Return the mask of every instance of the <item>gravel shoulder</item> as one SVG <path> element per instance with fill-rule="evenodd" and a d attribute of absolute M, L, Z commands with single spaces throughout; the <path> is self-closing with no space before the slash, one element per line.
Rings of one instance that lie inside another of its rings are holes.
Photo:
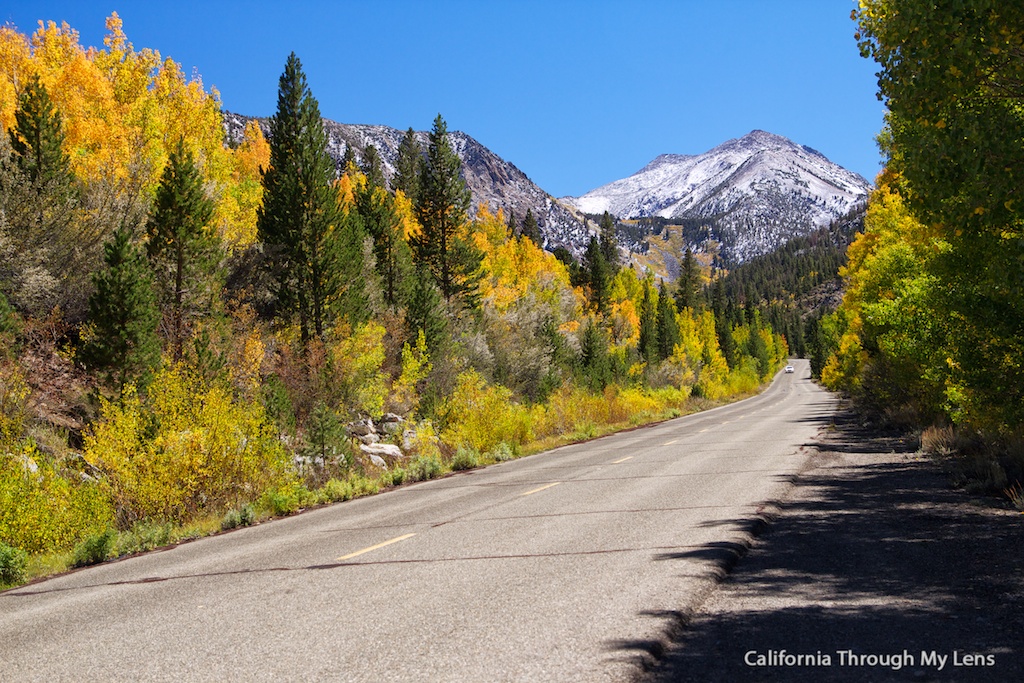
<path fill-rule="evenodd" d="M 683 619 L 657 665 L 640 677 L 648 681 L 1024 681 L 1024 516 L 994 499 L 971 496 L 952 487 L 940 466 L 915 454 L 913 445 L 898 437 L 881 436 L 858 425 L 852 413 L 841 411 L 816 441 L 810 462 L 766 523 L 752 519 L 750 550 L 703 549 L 721 554 L 724 579 L 695 612 Z"/>

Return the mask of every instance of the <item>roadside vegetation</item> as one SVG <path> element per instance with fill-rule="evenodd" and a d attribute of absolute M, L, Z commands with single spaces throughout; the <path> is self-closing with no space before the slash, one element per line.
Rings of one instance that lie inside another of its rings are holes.
<path fill-rule="evenodd" d="M 285 64 L 269 136 L 253 121 L 240 142 L 226 139 L 218 94 L 153 49 L 135 49 L 113 14 L 103 48 L 85 48 L 72 27 L 49 24 L 28 35 L 0 27 L 0 398 L 0 586 L 340 501 L 696 410 L 754 392 L 787 359 L 787 343 L 756 310 L 709 296 L 710 270 L 695 265 L 681 283 L 667 283 L 623 264 L 608 215 L 582 254 L 541 249 L 537 221 L 483 206 L 474 213 L 440 114 L 423 148 L 411 128 L 401 148 L 395 175 L 386 179 L 377 150 L 349 151 L 339 169 L 331 157 L 316 100 L 295 54 Z M 395 449 L 377 455 L 355 424 L 391 425 L 374 436 Z"/>
<path fill-rule="evenodd" d="M 1024 146 L 1024 8 L 991 0 L 972 0 L 938 11 L 926 1 L 864 0 L 855 15 L 862 55 L 879 63 L 880 97 L 888 108 L 887 125 L 879 140 L 888 161 L 868 205 L 864 229 L 848 250 L 845 297 L 838 311 L 822 319 L 818 334 L 826 353 L 815 369 L 825 386 L 849 392 L 865 411 L 893 423 L 922 430 L 922 450 L 946 458 L 958 482 L 974 490 L 1004 494 L 1020 509 L 1024 509 L 1024 242 L 1024 202 L 1020 196 Z"/>

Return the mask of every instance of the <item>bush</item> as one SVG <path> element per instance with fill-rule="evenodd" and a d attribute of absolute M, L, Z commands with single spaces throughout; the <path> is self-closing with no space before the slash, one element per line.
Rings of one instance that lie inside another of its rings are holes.
<path fill-rule="evenodd" d="M 76 546 L 73 552 L 72 567 L 79 567 L 93 565 L 103 562 L 109 558 L 114 551 L 117 544 L 118 534 L 115 529 L 109 528 L 102 532 L 90 535 Z"/>
<path fill-rule="evenodd" d="M 516 456 L 513 448 L 507 442 L 500 442 L 488 455 L 496 462 L 502 462 L 514 459 Z"/>
<path fill-rule="evenodd" d="M 26 577 L 27 553 L 21 549 L 12 547 L 0 541 L 0 585 L 4 585 L 8 586 L 23 583 Z"/>
<path fill-rule="evenodd" d="M 332 478 L 325 483 L 317 493 L 317 497 L 319 501 L 325 503 L 346 501 L 352 498 L 354 494 L 352 486 L 350 482 Z"/>
<path fill-rule="evenodd" d="M 286 516 L 297 512 L 309 495 L 309 491 L 297 484 L 291 484 L 266 491 L 261 498 L 262 505 L 274 516 Z"/>
<path fill-rule="evenodd" d="M 410 482 L 423 481 L 434 478 L 440 475 L 442 471 L 442 464 L 438 456 L 431 455 L 424 455 L 416 458 L 409 466 L 406 471 L 406 477 Z"/>
<path fill-rule="evenodd" d="M 479 466 L 479 454 L 471 448 L 463 446 L 459 446 L 456 453 L 451 460 L 451 469 L 457 471 L 472 469 Z"/>
<path fill-rule="evenodd" d="M 172 542 L 174 527 L 169 523 L 158 523 L 146 520 L 142 520 L 133 525 L 128 531 L 119 534 L 116 553 L 120 556 L 144 552 L 168 545 Z"/>
<path fill-rule="evenodd" d="M 232 508 L 287 480 L 288 457 L 260 404 L 234 401 L 229 387 L 209 383 L 186 367 L 177 366 L 161 371 L 153 380 L 145 403 L 130 386 L 118 403 L 103 402 L 102 418 L 85 442 L 85 458 L 107 475 L 99 483 L 115 507 L 119 524 L 123 529 L 142 519 L 160 519 L 184 523 L 209 514 L 210 510 Z"/>
<path fill-rule="evenodd" d="M 112 510 L 96 483 L 81 481 L 73 472 L 64 472 L 52 459 L 38 451 L 32 443 L 24 443 L 19 452 L 5 454 L 0 451 L 0 539 L 29 553 L 70 550 L 80 539 L 100 532 L 109 526 L 113 518 Z"/>
<path fill-rule="evenodd" d="M 221 522 L 221 530 L 228 530 L 253 524 L 256 518 L 254 509 L 251 505 L 247 504 L 238 509 L 229 511 L 224 517 Z"/>

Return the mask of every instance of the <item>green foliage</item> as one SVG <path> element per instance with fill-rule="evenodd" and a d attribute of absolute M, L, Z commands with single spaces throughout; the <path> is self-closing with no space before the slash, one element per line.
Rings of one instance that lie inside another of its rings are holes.
<path fill-rule="evenodd" d="M 173 358 L 180 361 L 190 319 L 214 309 L 214 297 L 219 296 L 220 287 L 214 276 L 221 251 L 219 241 L 207 227 L 213 217 L 215 205 L 206 195 L 203 179 L 190 151 L 186 149 L 183 140 L 179 140 L 177 147 L 171 152 L 159 185 L 148 225 L 147 251 L 160 301 L 168 311 L 168 336 Z"/>
<path fill-rule="evenodd" d="M 926 299 L 934 311 L 933 321 L 949 328 L 944 340 L 946 410 L 956 420 L 991 429 L 1014 429 L 1024 423 L 1024 287 L 1021 276 L 1024 259 L 1024 205 L 1019 196 L 1024 165 L 1024 63 L 1019 57 L 1024 40 L 1024 10 L 1019 4 L 984 0 L 967 0 L 936 11 L 934 4 L 923 0 L 869 0 L 858 11 L 861 53 L 879 63 L 879 95 L 889 110 L 885 152 L 889 154 L 888 168 L 913 217 L 935 232 L 931 237 L 940 249 L 928 265 L 926 275 L 935 279 Z"/>
<path fill-rule="evenodd" d="M 443 472 L 443 468 L 440 458 L 436 455 L 420 455 L 405 468 L 405 480 L 412 482 L 423 481 L 438 477 Z"/>
<path fill-rule="evenodd" d="M 252 525 L 256 520 L 256 515 L 255 510 L 251 504 L 246 504 L 237 509 L 229 510 L 222 519 L 220 525 L 222 530 L 227 530 Z"/>
<path fill-rule="evenodd" d="M 356 215 L 342 211 L 336 189 L 334 164 L 327 152 L 327 138 L 317 104 L 308 87 L 298 57 L 291 53 L 279 82 L 277 113 L 271 120 L 270 165 L 263 174 L 264 203 L 258 214 L 258 234 L 268 254 L 277 298 L 282 309 L 297 314 L 303 346 L 314 336 L 322 338 L 334 312 L 335 301 L 343 313 L 357 320 L 365 316 L 365 297 L 361 287 L 362 259 L 362 227 Z"/>
<path fill-rule="evenodd" d="M 414 130 L 410 127 L 404 135 L 398 149 L 395 174 L 392 180 L 394 190 L 403 192 L 406 197 L 414 201 L 418 195 L 420 182 L 419 174 L 421 149 Z"/>
<path fill-rule="evenodd" d="M 160 345 L 157 329 L 159 315 L 150 272 L 142 255 L 131 243 L 130 231 L 122 227 L 115 232 L 113 238 L 105 247 L 105 268 L 93 275 L 95 291 L 89 298 L 89 323 L 81 351 L 82 361 L 88 368 L 101 371 L 118 392 L 129 382 L 142 380 L 155 368 L 160 359 Z"/>
<path fill-rule="evenodd" d="M 71 563 L 72 567 L 80 567 L 92 565 L 104 562 L 112 555 L 116 548 L 118 537 L 118 532 L 111 527 L 98 533 L 88 536 L 75 546 Z"/>
<path fill-rule="evenodd" d="M 452 148 L 449 140 L 445 120 L 438 114 L 430 134 L 427 155 L 421 159 L 418 192 L 415 199 L 415 215 L 421 226 L 421 231 L 410 239 L 417 263 L 427 267 L 445 300 L 459 299 L 465 307 L 474 308 L 479 304 L 478 295 L 482 254 L 469 237 L 467 230 L 468 216 L 471 194 L 461 174 L 461 161 Z"/>
<path fill-rule="evenodd" d="M 118 556 L 130 555 L 140 553 L 167 546 L 173 541 L 175 527 L 169 522 L 160 522 L 144 519 L 136 522 L 129 528 L 119 534 L 116 550 Z"/>
<path fill-rule="evenodd" d="M 22 583 L 26 580 L 27 553 L 19 548 L 13 547 L 0 540 L 0 587 L 4 587 Z"/>
<path fill-rule="evenodd" d="M 459 446 L 451 461 L 450 466 L 453 471 L 469 470 L 478 467 L 480 463 L 480 455 L 475 449 L 465 446 Z"/>

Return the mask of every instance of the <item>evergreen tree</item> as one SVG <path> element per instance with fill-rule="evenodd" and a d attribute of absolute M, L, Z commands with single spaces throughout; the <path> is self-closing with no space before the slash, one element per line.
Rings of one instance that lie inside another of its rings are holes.
<path fill-rule="evenodd" d="M 602 391 L 611 380 L 611 365 L 608 355 L 609 341 L 607 336 L 593 320 L 588 318 L 580 336 L 580 366 L 583 384 L 592 391 Z"/>
<path fill-rule="evenodd" d="M 402 233 L 402 227 L 393 196 L 382 187 L 367 182 L 366 186 L 358 187 L 355 192 L 355 207 L 367 234 L 372 238 L 376 272 L 380 277 L 383 300 L 384 304 L 395 310 L 405 297 L 408 277 L 412 268 L 410 248 Z"/>
<path fill-rule="evenodd" d="M 581 272 L 581 282 L 588 290 L 590 302 L 598 312 L 602 314 L 606 312 L 607 308 L 611 275 L 609 266 L 596 236 L 592 236 L 583 257 Z"/>
<path fill-rule="evenodd" d="M 446 302 L 459 297 L 467 307 L 474 308 L 478 302 L 478 284 L 481 277 L 480 266 L 483 256 L 470 239 L 466 231 L 471 194 L 461 175 L 461 162 L 450 145 L 444 120 L 439 114 L 434 121 L 427 156 L 421 161 L 419 190 L 415 204 L 416 216 L 421 226 L 421 232 L 410 240 L 417 262 L 427 265 Z"/>
<path fill-rule="evenodd" d="M 675 347 L 680 341 L 680 332 L 675 305 L 663 280 L 659 287 L 659 291 L 656 326 L 657 330 L 657 353 L 659 358 L 663 360 L 669 358 L 674 352 Z"/>
<path fill-rule="evenodd" d="M 190 152 L 180 140 L 176 148 L 171 152 L 157 191 L 148 227 L 147 249 L 161 305 L 168 308 L 168 336 L 174 360 L 181 359 L 188 319 L 213 309 L 213 299 L 219 291 L 214 277 L 220 252 L 219 240 L 206 228 L 214 213 L 214 203 L 205 194 L 203 180 Z"/>
<path fill-rule="evenodd" d="M 733 313 L 731 301 L 726 301 L 725 290 L 721 277 L 712 284 L 712 305 L 715 321 L 715 327 L 720 349 L 729 367 L 734 368 L 736 364 L 736 350 L 735 343 L 732 333 L 732 323 Z"/>
<path fill-rule="evenodd" d="M 679 310 L 690 308 L 696 310 L 700 308 L 701 294 L 700 269 L 692 250 L 688 247 L 685 252 L 680 272 L 675 298 Z"/>
<path fill-rule="evenodd" d="M 620 264 L 618 249 L 618 244 L 615 232 L 615 223 L 613 218 L 609 212 L 605 211 L 600 222 L 600 246 L 602 253 L 610 271 L 613 275 L 618 271 Z"/>
<path fill-rule="evenodd" d="M 38 77 L 33 77 L 26 85 L 18 100 L 14 124 L 0 148 L 0 238 L 7 248 L 6 259 L 0 265 L 0 279 L 9 289 L 12 303 L 25 312 L 41 314 L 74 297 L 75 292 L 86 289 L 85 283 L 76 281 L 85 278 L 92 265 L 84 269 L 81 254 L 93 245 L 83 240 L 77 223 L 78 187 L 63 147 L 64 137 L 62 118 Z"/>
<path fill-rule="evenodd" d="M 349 174 L 351 170 L 359 168 L 354 147 L 351 143 L 347 143 L 341 160 L 340 161 L 340 175 Z"/>
<path fill-rule="evenodd" d="M 370 144 L 365 148 L 360 169 L 367 179 L 368 185 L 387 189 L 387 185 L 383 170 L 383 164 L 377 149 L 375 145 Z"/>
<path fill-rule="evenodd" d="M 506 226 L 507 237 L 510 238 L 514 237 L 518 232 L 518 230 L 515 213 L 513 209 L 509 209 L 507 227 Z"/>
<path fill-rule="evenodd" d="M 406 132 L 399 146 L 396 163 L 396 170 L 393 179 L 393 189 L 402 191 L 408 199 L 415 201 L 418 192 L 421 149 L 414 130 L 410 127 Z"/>
<path fill-rule="evenodd" d="M 653 289 L 649 281 L 643 281 L 643 295 L 640 306 L 639 315 L 639 337 L 637 350 L 641 358 L 646 362 L 651 363 L 657 358 L 657 314 L 656 307 L 653 297 Z"/>
<path fill-rule="evenodd" d="M 584 286 L 582 277 L 580 264 L 568 249 L 563 246 L 558 246 L 553 252 L 554 257 L 565 265 L 569 273 L 571 285 L 575 287 Z"/>
<path fill-rule="evenodd" d="M 108 381 L 119 391 L 129 382 L 143 377 L 157 365 L 160 359 L 160 343 L 157 331 L 159 312 L 150 272 L 143 254 L 131 245 L 131 232 L 123 227 L 118 229 L 105 247 L 104 268 L 93 275 L 95 289 L 88 302 L 91 334 L 81 350 L 81 357 L 88 368 L 102 370 Z"/>
<path fill-rule="evenodd" d="M 528 238 L 532 241 L 539 247 L 543 247 L 543 237 L 537 221 L 532 212 L 532 209 L 528 209 L 522 227 L 522 236 Z"/>
<path fill-rule="evenodd" d="M 405 319 L 407 338 L 412 341 L 416 340 L 421 330 L 424 334 L 430 358 L 440 358 L 447 336 L 447 324 L 440 294 L 429 271 L 425 265 L 419 265 L 415 271 Z"/>
<path fill-rule="evenodd" d="M 298 315 L 302 344 L 306 345 L 314 335 L 321 338 L 334 313 L 330 305 L 337 300 L 340 312 L 354 319 L 365 315 L 365 295 L 361 285 L 363 232 L 358 216 L 341 211 L 335 186 L 336 170 L 327 150 L 327 138 L 317 104 L 309 89 L 299 59 L 291 53 L 279 82 L 278 110 L 270 123 L 270 166 L 263 174 L 264 202 L 258 214 L 258 233 L 267 253 L 278 302 L 282 308 Z"/>

